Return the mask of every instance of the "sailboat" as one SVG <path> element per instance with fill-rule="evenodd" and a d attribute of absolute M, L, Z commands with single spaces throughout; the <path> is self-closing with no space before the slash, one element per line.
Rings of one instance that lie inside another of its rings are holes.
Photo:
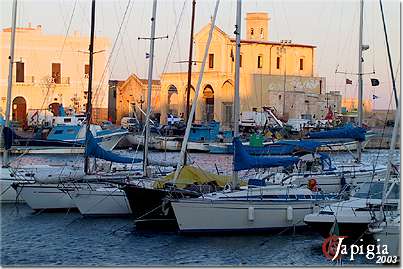
<path fill-rule="evenodd" d="M 337 230 L 337 234 L 351 238 L 360 238 L 364 236 L 374 236 L 384 239 L 379 244 L 383 245 L 390 241 L 394 252 L 397 253 L 398 241 L 398 237 L 400 226 L 400 175 L 395 176 L 391 174 L 392 166 L 392 158 L 396 145 L 399 127 L 401 113 L 400 108 L 400 103 L 396 98 L 396 112 L 385 177 L 371 178 L 371 180 L 358 186 L 349 200 L 332 205 L 321 209 L 318 213 L 307 215 L 304 220 L 309 225 L 323 236 L 327 237 L 332 234 Z M 360 3 L 360 37 L 362 34 L 362 22 L 363 0 Z M 361 74 L 361 60 L 359 60 L 360 72 Z M 392 79 L 394 86 L 394 79 L 392 74 Z M 387 38 L 385 43 L 389 44 Z M 382 3 L 380 1 L 382 13 Z M 361 47 L 359 57 L 362 51 Z M 360 38 L 360 46 L 362 46 Z M 389 71 L 393 74 L 393 70 Z M 391 232 L 388 237 L 388 232 Z M 389 61 L 391 60 L 389 54 Z"/>
<path fill-rule="evenodd" d="M 176 220 L 169 202 L 169 198 L 186 198 L 197 197 L 201 195 L 204 188 L 198 189 L 194 189 L 178 188 L 176 184 L 177 180 L 183 180 L 188 182 L 184 185 L 193 186 L 197 184 L 204 186 L 207 185 L 216 185 L 219 177 L 198 169 L 194 169 L 188 166 L 183 166 L 184 160 L 186 160 L 186 149 L 192 124 L 192 115 L 194 115 L 197 98 L 199 92 L 210 45 L 219 3 L 219 0 L 217 0 L 215 6 L 214 14 L 211 21 L 211 25 L 200 72 L 191 111 L 188 118 L 185 134 L 182 144 L 180 159 L 175 172 L 172 176 L 174 181 L 163 184 L 158 184 L 158 178 L 151 179 L 157 182 L 156 186 L 143 186 L 139 184 L 125 184 L 123 188 L 126 194 L 133 212 L 135 219 L 136 228 L 140 228 L 177 229 L 177 225 Z M 155 18 L 156 0 L 154 0 L 153 7 L 152 34 L 150 48 L 150 66 L 152 67 L 153 53 L 153 42 L 155 26 Z M 148 143 L 145 139 L 144 176 L 148 179 L 147 155 Z M 149 68 L 149 82 L 152 77 L 152 68 Z M 194 45 L 192 41 L 193 36 L 191 32 L 191 39 L 190 46 Z M 191 66 L 191 51 L 190 49 L 189 63 Z M 151 96 L 151 86 L 147 95 Z M 201 174 L 206 176 L 195 176 L 195 174 Z M 193 169 L 189 176 L 189 169 Z M 194 15 L 194 4 L 192 11 Z M 150 110 L 148 108 L 147 117 Z"/>
<path fill-rule="evenodd" d="M 28 182 L 15 182 L 11 185 L 16 191 L 18 195 L 22 197 L 33 210 L 64 209 L 76 208 L 76 204 L 71 193 L 75 193 L 77 189 L 92 190 L 102 188 L 106 191 L 110 186 L 112 182 L 120 182 L 139 174 L 135 170 L 131 169 L 134 164 L 142 162 L 141 159 L 126 156 L 122 156 L 104 149 L 98 144 L 91 131 L 92 93 L 93 52 L 94 44 L 95 10 L 95 0 L 92 0 L 91 33 L 89 51 L 89 58 L 90 68 L 89 72 L 88 95 L 85 138 L 85 155 L 84 170 L 79 166 L 61 166 L 57 168 L 50 166 L 45 169 L 40 169 L 35 173 L 24 173 L 24 169 L 17 169 L 15 173 L 10 175 L 10 177 L 27 177 L 31 180 Z M 129 169 L 124 165 L 118 165 L 113 168 L 110 164 L 98 166 L 91 164 L 90 158 L 98 158 L 110 162 L 130 165 Z M 103 201 L 103 207 L 108 202 L 114 203 L 116 199 L 115 195 L 108 195 Z M 102 168 L 97 171 L 92 171 L 98 167 Z M 118 193 L 123 194 L 122 190 L 117 190 Z M 78 195 L 73 196 L 78 198 Z"/>
<path fill-rule="evenodd" d="M 295 188 L 291 185 L 273 185 L 265 186 L 265 181 L 261 181 L 257 186 L 248 186 L 240 189 L 239 183 L 238 172 L 244 170 L 256 168 L 287 167 L 294 165 L 299 162 L 299 158 L 294 156 L 272 157 L 258 157 L 249 155 L 243 147 L 239 137 L 239 114 L 240 106 L 239 83 L 241 18 L 241 0 L 237 0 L 236 37 L 236 58 L 235 81 L 234 110 L 234 137 L 233 141 L 234 151 L 233 172 L 231 188 L 220 192 L 210 193 L 194 199 L 182 199 L 170 200 L 181 232 L 229 232 L 267 230 L 292 227 L 303 226 L 303 217 L 314 210 L 320 203 L 330 203 L 335 201 L 336 197 L 321 194 L 305 188 Z"/>

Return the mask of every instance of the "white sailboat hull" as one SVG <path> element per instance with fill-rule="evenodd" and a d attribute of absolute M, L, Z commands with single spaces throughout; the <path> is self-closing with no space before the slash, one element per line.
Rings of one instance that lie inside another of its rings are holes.
<path fill-rule="evenodd" d="M 71 191 L 74 189 L 72 187 L 68 187 L 58 186 L 55 184 L 21 184 L 16 187 L 17 195 L 21 196 L 25 201 L 30 208 L 34 210 L 57 210 L 77 208 L 74 202 L 69 195 L 67 191 Z"/>
<path fill-rule="evenodd" d="M 353 141 L 350 142 L 330 144 L 326 146 L 319 147 L 317 151 L 326 152 L 345 151 L 356 151 L 358 146 L 357 142 Z M 361 141 L 362 149 L 366 149 L 365 148 L 369 142 L 369 140 L 364 140 L 366 141 L 362 142 Z"/>
<path fill-rule="evenodd" d="M 210 152 L 209 143 L 197 142 L 190 142 L 190 140 L 187 144 L 187 150 L 190 151 L 205 152 Z"/>
<path fill-rule="evenodd" d="M 400 246 L 399 242 L 400 234 L 400 215 L 399 218 L 393 219 L 393 220 L 389 217 L 386 218 L 386 222 L 382 223 L 379 229 L 373 233 L 373 237 L 377 240 L 379 240 L 378 246 L 379 245 L 387 245 L 388 247 L 388 252 L 389 252 L 388 256 L 395 256 L 400 257 Z"/>
<path fill-rule="evenodd" d="M 304 175 L 298 175 L 294 176 L 291 180 L 292 184 L 299 186 L 307 186 L 308 180 L 311 179 L 316 179 L 318 186 L 323 192 L 328 193 L 333 193 L 338 192 L 344 187 L 341 183 L 343 177 L 346 183 L 352 186 L 356 186 L 362 183 L 367 182 L 384 177 L 386 173 L 386 169 L 379 169 L 375 170 L 375 174 L 373 171 L 358 171 L 356 172 L 347 170 L 342 172 L 338 172 L 326 174 L 313 174 L 308 176 Z"/>
<path fill-rule="evenodd" d="M 190 232 L 245 231 L 252 231 L 276 229 L 282 228 L 304 226 L 303 220 L 306 215 L 313 212 L 314 205 L 311 201 L 303 202 L 283 202 L 257 201 L 253 202 L 237 201 L 215 201 L 199 199 L 193 199 L 191 200 L 181 200 L 172 202 L 173 209 L 181 232 Z"/>
<path fill-rule="evenodd" d="M 3 203 L 23 203 L 24 201 L 20 195 L 17 199 L 17 194 L 15 190 L 13 189 L 11 185 L 14 181 L 10 180 L 0 179 L 0 202 Z"/>
<path fill-rule="evenodd" d="M 129 215 L 132 213 L 127 199 L 125 193 L 121 190 L 115 187 L 103 187 L 99 188 L 92 189 L 88 188 L 81 188 L 77 189 L 70 193 L 72 199 L 82 215 L 87 216 L 108 216 Z"/>

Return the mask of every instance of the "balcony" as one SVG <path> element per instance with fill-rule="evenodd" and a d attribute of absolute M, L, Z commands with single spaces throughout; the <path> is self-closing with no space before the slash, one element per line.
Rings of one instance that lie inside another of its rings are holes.
<path fill-rule="evenodd" d="M 33 76 L 24 76 L 23 79 L 20 77 L 19 76 L 19 80 L 18 82 L 15 76 L 13 76 L 13 81 L 18 85 L 31 85 L 35 83 L 35 77 Z"/>
<path fill-rule="evenodd" d="M 60 84 L 65 85 L 69 85 L 70 83 L 70 77 L 49 77 L 49 79 L 48 83 Z"/>

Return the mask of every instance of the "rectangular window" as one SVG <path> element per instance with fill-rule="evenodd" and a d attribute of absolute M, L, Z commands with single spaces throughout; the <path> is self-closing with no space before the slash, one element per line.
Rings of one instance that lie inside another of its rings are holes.
<path fill-rule="evenodd" d="M 303 60 L 301 57 L 300 62 L 300 68 L 299 66 L 300 70 L 303 70 L 304 66 L 303 68 Z"/>
<path fill-rule="evenodd" d="M 280 69 L 280 57 L 277 57 L 276 62 L 276 68 L 279 69 Z"/>
<path fill-rule="evenodd" d="M 263 66 L 263 56 L 259 55 L 258 58 L 258 68 L 262 68 Z"/>
<path fill-rule="evenodd" d="M 242 54 L 240 54 L 240 67 L 242 67 Z"/>
<path fill-rule="evenodd" d="M 16 65 L 16 82 L 24 82 L 24 63 L 22 62 L 17 62 Z"/>
<path fill-rule="evenodd" d="M 90 69 L 88 64 L 85 64 L 85 68 L 84 73 L 85 78 L 89 78 L 89 69 Z"/>
<path fill-rule="evenodd" d="M 210 69 L 214 68 L 214 54 L 209 54 L 209 68 L 212 68 Z"/>
<path fill-rule="evenodd" d="M 52 76 L 54 83 L 59 84 L 61 84 L 61 64 L 59 63 L 52 63 Z"/>
<path fill-rule="evenodd" d="M 228 102 L 224 102 L 222 103 L 223 107 L 223 112 L 222 110 L 223 116 L 223 123 L 226 127 L 227 126 L 231 127 L 233 120 L 233 104 Z"/>

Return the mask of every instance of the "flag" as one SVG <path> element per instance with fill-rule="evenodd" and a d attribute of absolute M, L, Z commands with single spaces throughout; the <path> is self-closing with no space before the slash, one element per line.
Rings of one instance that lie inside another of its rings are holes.
<path fill-rule="evenodd" d="M 372 95 L 372 99 L 374 100 L 380 98 L 378 96 L 374 95 Z"/>
<path fill-rule="evenodd" d="M 352 84 L 352 80 L 348 79 L 346 79 L 346 84 Z"/>
<path fill-rule="evenodd" d="M 148 53 L 145 54 L 146 59 L 148 59 L 150 56 L 150 54 Z"/>
<path fill-rule="evenodd" d="M 379 86 L 379 80 L 377 79 L 371 78 L 371 85 L 374 86 Z"/>

